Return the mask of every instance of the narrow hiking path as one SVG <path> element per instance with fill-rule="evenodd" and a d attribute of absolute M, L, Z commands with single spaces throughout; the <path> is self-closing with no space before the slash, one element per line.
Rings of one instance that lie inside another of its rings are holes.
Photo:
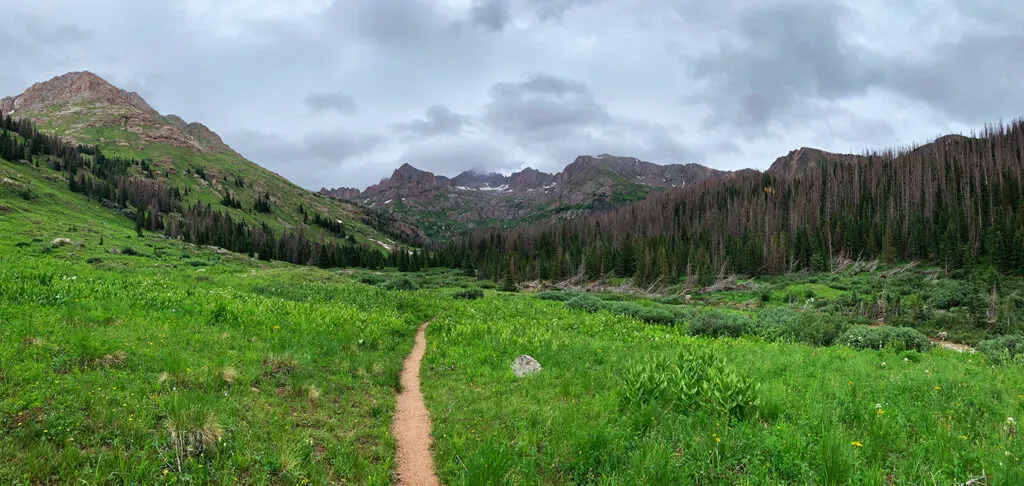
<path fill-rule="evenodd" d="M 426 350 L 425 330 L 430 321 L 422 324 L 418 329 L 411 352 L 405 360 L 400 377 L 401 389 L 396 401 L 396 408 L 391 429 L 396 442 L 396 472 L 397 484 L 408 486 L 431 486 L 440 484 L 435 472 L 433 460 L 430 451 L 431 439 L 431 421 L 420 388 L 420 364 Z"/>

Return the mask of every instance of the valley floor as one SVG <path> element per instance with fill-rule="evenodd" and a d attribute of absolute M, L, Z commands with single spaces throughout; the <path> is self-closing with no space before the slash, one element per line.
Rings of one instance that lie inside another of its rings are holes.
<path fill-rule="evenodd" d="M 738 322 L 761 323 L 778 307 L 805 314 L 816 309 L 809 298 L 842 305 L 845 291 L 825 276 L 819 283 L 782 280 L 762 283 L 769 291 L 734 291 L 695 297 L 693 301 L 603 300 L 485 290 L 477 299 L 477 281 L 443 269 L 419 273 L 331 271 L 265 262 L 136 233 L 116 215 L 76 219 L 72 203 L 40 207 L 5 197 L 0 228 L 0 483 L 390 484 L 395 476 L 395 443 L 390 431 L 401 367 L 419 324 L 431 319 L 420 377 L 432 421 L 433 452 L 439 479 L 446 484 L 811 484 L 961 484 L 979 476 L 994 484 L 1021 484 L 1023 448 L 1015 420 L 1024 416 L 1024 368 L 1011 362 L 997 365 L 984 355 L 932 348 L 919 351 L 808 345 L 744 332 L 744 337 L 707 337 Z M 539 360 L 544 371 L 526 378 L 514 378 L 509 365 L 521 353 Z M 709 321 L 702 312 L 721 312 L 740 320 Z"/>

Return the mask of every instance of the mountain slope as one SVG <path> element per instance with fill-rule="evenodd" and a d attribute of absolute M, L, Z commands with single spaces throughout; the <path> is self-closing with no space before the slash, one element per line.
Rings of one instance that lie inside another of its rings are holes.
<path fill-rule="evenodd" d="M 324 221 L 342 221 L 347 230 L 346 235 L 363 244 L 378 247 L 395 243 L 394 239 L 417 243 L 423 241 L 423 234 L 408 224 L 400 225 L 371 211 L 346 202 L 323 197 L 300 188 L 284 178 L 247 160 L 225 144 L 216 133 L 199 123 L 187 123 L 176 115 L 161 115 L 137 94 L 120 89 L 88 71 L 62 75 L 34 85 L 21 94 L 0 100 L 0 115 L 33 121 L 41 131 L 75 143 L 96 145 L 106 156 L 142 161 L 139 167 L 131 169 L 131 174 L 161 181 L 180 190 L 185 204 L 206 203 L 248 224 L 263 225 L 278 231 L 302 231 L 315 238 L 336 236 L 335 232 L 309 222 L 315 216 Z"/>
<path fill-rule="evenodd" d="M 950 135 L 913 149 L 879 151 L 863 155 L 835 154 L 804 147 L 779 158 L 768 171 L 743 170 L 670 191 L 662 192 L 625 207 L 572 220 L 499 231 L 484 228 L 454 242 L 448 260 L 468 263 L 487 277 L 525 280 L 576 277 L 600 279 L 612 276 L 633 279 L 642 285 L 679 283 L 707 285 L 720 275 L 734 272 L 747 275 L 774 274 L 803 269 L 822 271 L 840 269 L 857 259 L 878 259 L 888 262 L 928 260 L 952 271 L 976 263 L 987 263 L 1007 274 L 1024 274 L 1024 119 L 1009 124 L 988 127 L 977 137 Z"/>
<path fill-rule="evenodd" d="M 371 208 L 386 208 L 399 218 L 420 226 L 431 236 L 445 238 L 456 231 L 489 226 L 509 227 L 534 222 L 552 220 L 563 217 L 577 217 L 595 210 L 609 209 L 631 201 L 643 200 L 650 192 L 680 187 L 721 176 L 723 172 L 695 164 L 679 165 L 659 165 L 632 158 L 602 155 L 579 157 L 558 174 L 548 174 L 529 168 L 507 176 L 495 173 L 485 174 L 467 170 L 452 179 L 419 170 L 406 163 L 397 169 L 391 177 L 362 191 L 350 188 L 322 189 L 321 193 L 332 197 L 356 201 Z"/>

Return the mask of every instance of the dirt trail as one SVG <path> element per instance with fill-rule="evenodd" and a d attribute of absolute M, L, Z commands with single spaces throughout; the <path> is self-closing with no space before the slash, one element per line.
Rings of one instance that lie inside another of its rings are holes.
<path fill-rule="evenodd" d="M 974 353 L 975 349 L 969 345 L 943 340 L 937 338 L 929 337 L 929 341 L 946 349 L 957 351 L 962 353 L 965 352 Z"/>
<path fill-rule="evenodd" d="M 420 364 L 426 349 L 425 330 L 430 321 L 422 324 L 418 329 L 412 350 L 405 360 L 400 377 L 402 391 L 398 396 L 391 430 L 396 442 L 396 470 L 397 484 L 408 486 L 431 486 L 440 484 L 435 472 L 433 460 L 430 452 L 431 438 L 431 421 L 419 387 Z"/>

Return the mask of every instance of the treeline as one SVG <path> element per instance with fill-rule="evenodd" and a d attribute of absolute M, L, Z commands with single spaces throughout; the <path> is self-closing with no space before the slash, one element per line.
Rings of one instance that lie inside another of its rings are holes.
<path fill-rule="evenodd" d="M 986 262 L 1009 274 L 1024 274 L 1024 120 L 1006 125 L 989 126 L 975 137 L 947 136 L 921 147 L 872 153 L 842 160 L 819 159 L 792 174 L 747 170 L 673 191 L 656 193 L 640 203 L 585 218 L 509 230 L 482 229 L 467 235 L 445 249 L 445 259 L 489 277 L 515 280 L 620 277 L 634 278 L 638 284 L 673 283 L 683 279 L 703 285 L 724 273 L 759 275 L 807 269 L 828 270 L 848 259 L 925 260 L 953 269 Z"/>
<path fill-rule="evenodd" d="M 65 173 L 69 189 L 110 206 L 135 209 L 125 213 L 135 220 L 137 230 L 163 231 L 169 238 L 180 238 L 191 243 L 216 246 L 268 260 L 280 260 L 292 263 L 325 267 L 354 267 L 381 268 L 388 264 L 410 268 L 430 263 L 416 251 L 414 262 L 406 250 L 396 249 L 388 254 L 356 243 L 351 236 L 346 240 L 311 240 L 303 230 L 287 230 L 278 235 L 266 224 L 252 225 L 201 202 L 188 206 L 182 199 L 181 191 L 159 179 L 152 179 L 152 173 L 146 161 L 106 157 L 98 147 L 72 144 L 58 137 L 40 133 L 30 121 L 14 119 L 0 116 L 0 158 L 11 160 L 33 160 L 37 157 L 46 157 L 48 168 Z M 263 192 L 257 199 L 254 210 L 266 212 L 271 210 L 269 195 Z M 344 229 L 337 231 L 326 218 L 316 215 L 322 225 L 341 239 L 345 237 Z M 240 207 L 241 203 L 229 193 L 220 203 L 229 207 Z M 150 178 L 133 174 L 133 166 Z M 245 184 L 239 177 L 235 183 Z"/>

